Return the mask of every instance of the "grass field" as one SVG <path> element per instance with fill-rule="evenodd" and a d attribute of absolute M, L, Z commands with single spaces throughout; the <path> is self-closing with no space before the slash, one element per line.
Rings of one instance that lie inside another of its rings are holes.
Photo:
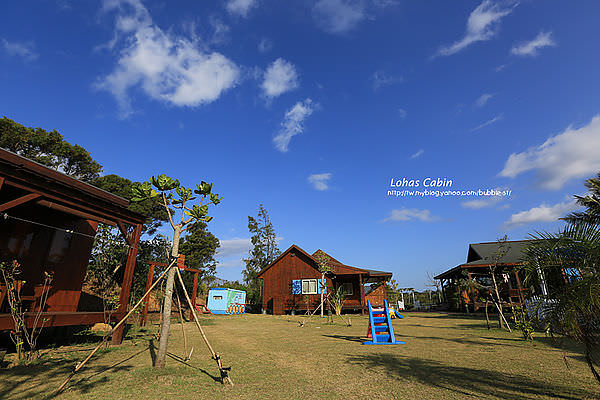
<path fill-rule="evenodd" d="M 583 360 L 573 348 L 564 353 L 570 368 L 565 367 L 562 350 L 555 348 L 550 340 L 538 333 L 533 343 L 522 341 L 518 334 L 486 329 L 484 320 L 458 315 L 435 313 L 409 313 L 405 319 L 394 321 L 397 339 L 406 340 L 406 345 L 384 346 L 363 346 L 368 317 L 353 316 L 351 328 L 339 322 L 331 326 L 314 316 L 303 328 L 299 327 L 300 316 L 272 316 L 254 315 L 201 317 L 214 349 L 222 355 L 225 366 L 231 365 L 235 387 L 224 387 L 218 381 L 218 373 L 193 322 L 185 325 L 189 345 L 195 346 L 189 366 L 177 360 L 184 352 L 180 325 L 173 325 L 169 349 L 171 355 L 164 370 L 153 370 L 152 365 L 155 326 L 133 335 L 120 346 L 105 350 L 78 373 L 60 398 L 113 399 L 322 399 L 497 399 L 600 399 L 600 385 L 596 384 Z M 35 364 L 0 369 L 0 398 L 15 399 L 43 398 L 57 388 L 77 362 L 88 354 L 89 343 L 50 350 Z"/>

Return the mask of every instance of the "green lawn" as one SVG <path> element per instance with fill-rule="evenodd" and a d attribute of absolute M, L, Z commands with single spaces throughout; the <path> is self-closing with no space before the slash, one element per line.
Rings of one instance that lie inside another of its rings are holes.
<path fill-rule="evenodd" d="M 193 323 L 186 323 L 188 343 L 195 347 L 189 366 L 170 357 L 165 370 L 157 371 L 151 367 L 154 326 L 134 340 L 126 340 L 123 345 L 103 352 L 76 375 L 61 398 L 112 399 L 130 398 L 143 399 L 222 399 L 367 399 L 464 399 L 468 398 L 487 399 L 586 399 L 600 398 L 600 387 L 593 379 L 585 363 L 577 352 L 565 352 L 570 369 L 565 368 L 562 350 L 552 347 L 552 342 L 539 333 L 533 344 L 521 340 L 517 333 L 511 334 L 495 329 L 487 331 L 484 319 L 434 313 L 409 313 L 405 319 L 394 321 L 397 339 L 406 340 L 406 345 L 386 346 L 364 346 L 368 317 L 352 316 L 352 328 L 341 323 L 329 325 L 315 316 L 302 329 L 297 322 L 302 316 L 201 316 L 208 337 L 216 351 L 222 354 L 225 366 L 231 365 L 235 387 L 224 387 L 218 382 L 217 371 Z M 47 353 L 34 365 L 14 367 L 0 370 L 0 398 L 21 399 L 40 398 L 56 389 L 76 363 L 87 354 L 81 347 L 90 348 L 88 344 L 56 349 Z M 173 326 L 169 350 L 176 356 L 184 355 L 181 327 L 177 324 Z"/>

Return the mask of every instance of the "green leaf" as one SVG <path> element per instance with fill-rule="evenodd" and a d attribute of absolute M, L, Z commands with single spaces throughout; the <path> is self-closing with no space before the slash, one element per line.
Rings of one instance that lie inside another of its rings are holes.
<path fill-rule="evenodd" d="M 208 183 L 204 181 L 201 181 L 201 183 L 197 185 L 197 189 L 194 192 L 194 193 L 202 195 L 207 195 L 211 193 L 212 187 L 213 185 Z"/>

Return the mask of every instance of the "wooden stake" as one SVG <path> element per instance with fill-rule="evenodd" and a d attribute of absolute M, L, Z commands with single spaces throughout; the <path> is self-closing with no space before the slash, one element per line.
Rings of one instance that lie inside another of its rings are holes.
<path fill-rule="evenodd" d="M 183 289 L 186 299 L 191 310 L 196 325 L 199 330 L 204 341 L 206 345 L 211 353 L 213 359 L 216 361 L 221 375 L 222 382 L 224 385 L 226 381 L 232 386 L 234 386 L 232 379 L 228 376 L 228 372 L 231 368 L 225 368 L 222 366 L 221 359 L 218 353 L 216 353 L 210 344 L 199 322 L 198 318 L 194 309 L 190 298 L 185 287 L 179 268 L 176 268 L 177 277 Z"/>
<path fill-rule="evenodd" d="M 128 319 L 128 318 L 143 301 L 150 292 L 161 280 L 165 276 L 167 272 L 173 265 L 175 262 L 174 260 L 169 267 L 158 277 L 156 281 L 146 292 L 142 297 L 136 304 L 111 330 L 111 331 L 106 334 L 105 335 L 102 340 L 86 358 L 81 362 L 77 364 L 72 372 L 57 390 L 55 395 L 58 395 L 64 388 L 72 378 L 92 357 L 103 344 L 108 337 Z"/>
<path fill-rule="evenodd" d="M 184 358 L 186 361 L 190 359 L 186 356 L 187 354 L 187 337 L 185 331 L 184 323 L 181 304 L 180 301 L 177 290 L 175 290 L 176 297 L 178 306 L 178 310 L 179 312 L 182 331 L 184 342 Z"/>
<path fill-rule="evenodd" d="M 307 321 L 309 319 L 323 306 L 323 302 L 326 300 L 328 300 L 328 298 L 325 298 L 321 303 L 310 315 L 301 322 L 299 323 L 299 327 L 303 327 Z"/>

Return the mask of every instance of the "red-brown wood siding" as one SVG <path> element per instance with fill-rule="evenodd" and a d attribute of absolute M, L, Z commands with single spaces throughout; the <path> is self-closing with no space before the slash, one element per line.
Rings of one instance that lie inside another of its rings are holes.
<path fill-rule="evenodd" d="M 387 292 L 386 285 L 382 284 L 374 290 L 365 296 L 365 300 L 370 300 L 372 306 L 373 305 L 383 305 L 384 303 L 384 299 L 387 299 Z"/>

